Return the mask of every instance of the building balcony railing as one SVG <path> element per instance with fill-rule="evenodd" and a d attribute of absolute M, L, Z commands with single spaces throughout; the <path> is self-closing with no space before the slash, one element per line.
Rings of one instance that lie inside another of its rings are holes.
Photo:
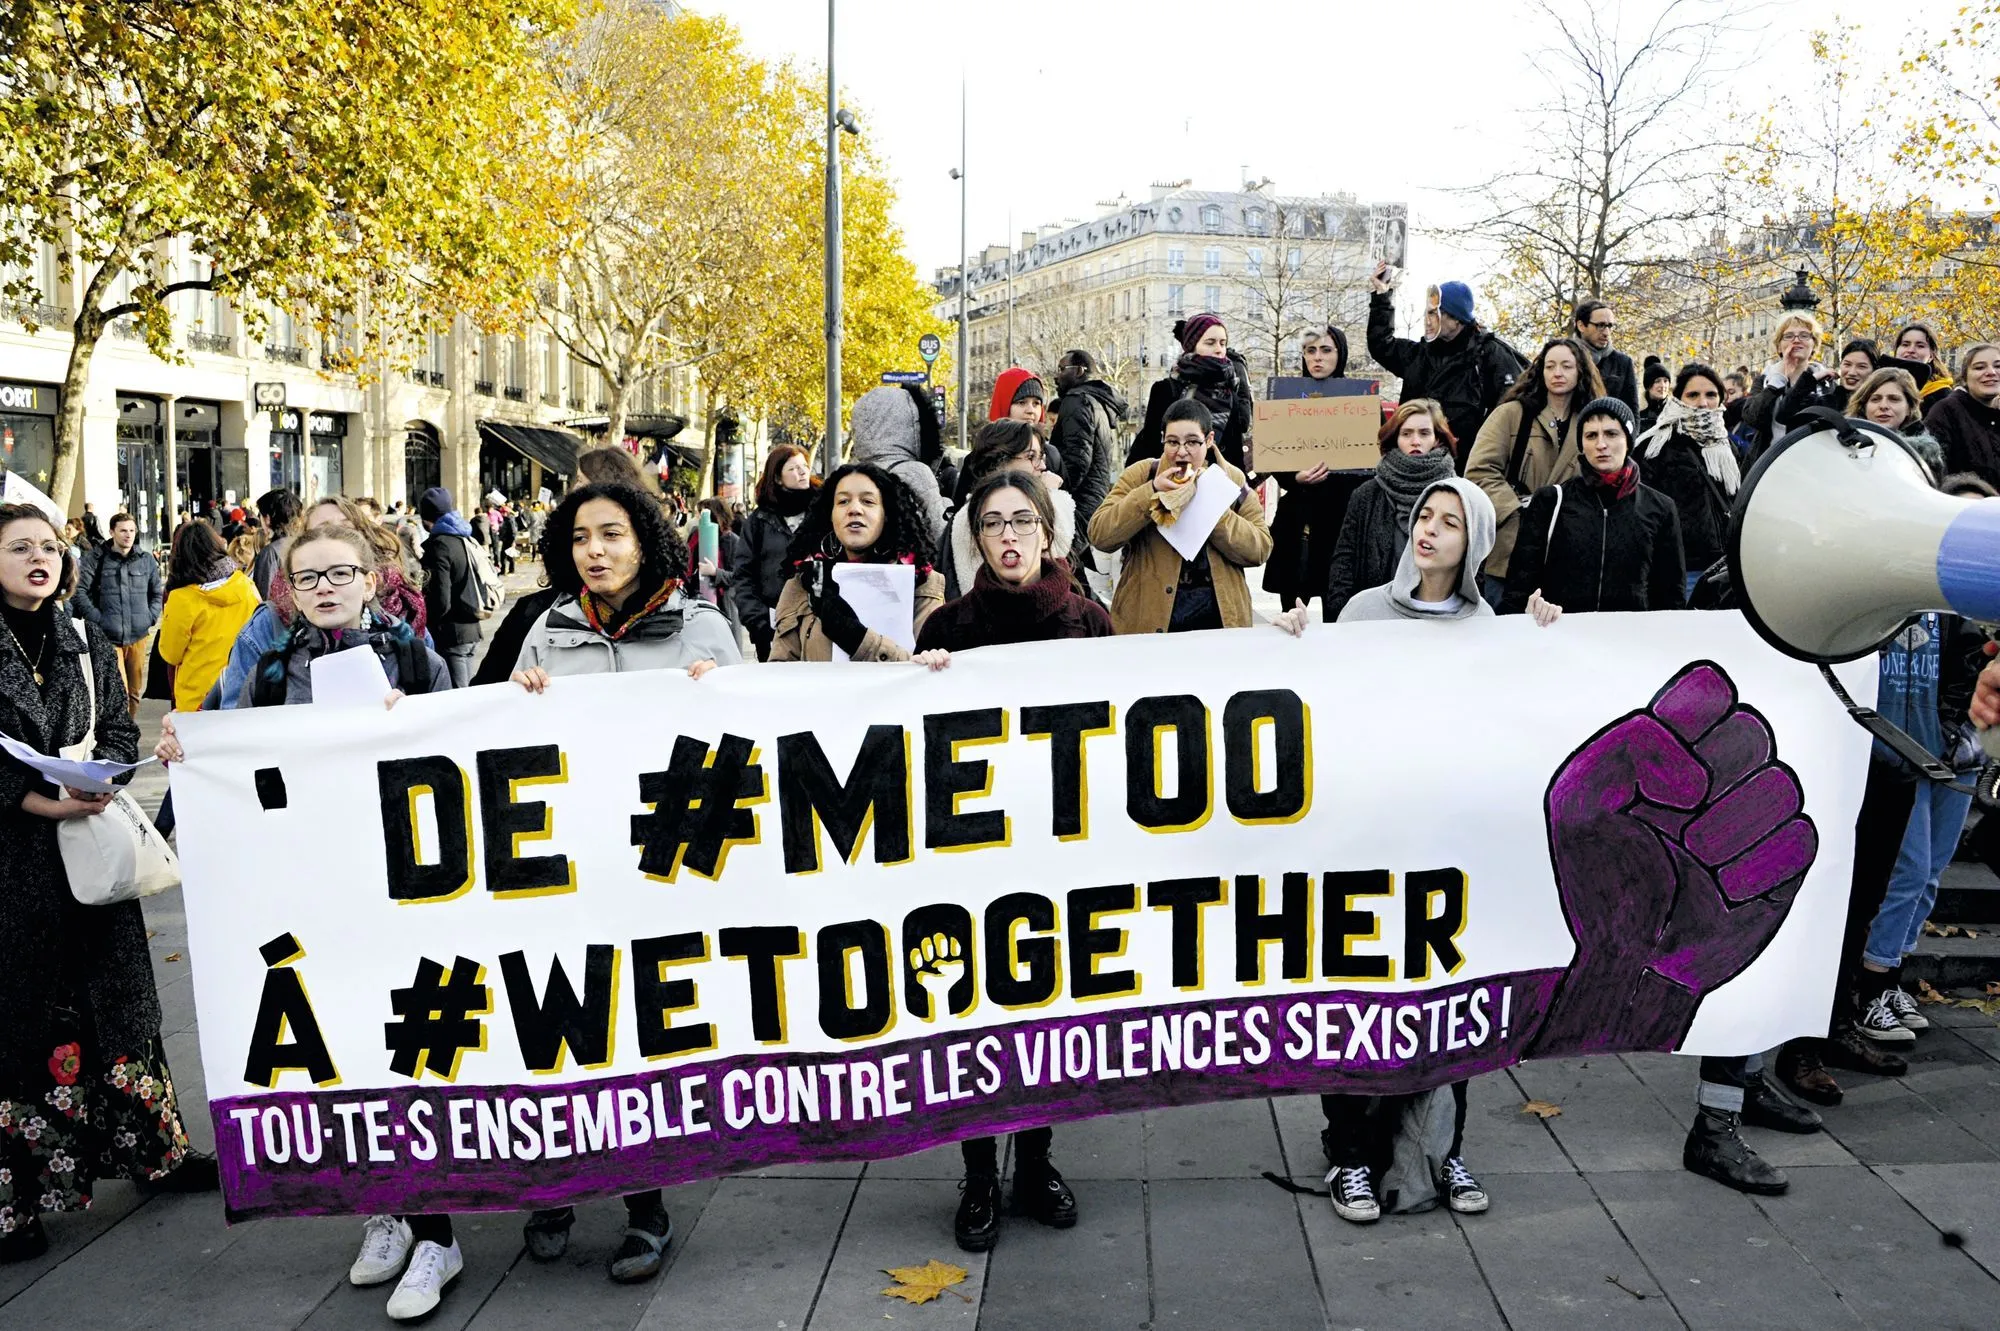
<path fill-rule="evenodd" d="M 608 402 L 600 400 L 595 403 L 593 409 L 599 412 L 604 412 L 608 410 Z"/>
<path fill-rule="evenodd" d="M 219 354 L 230 354 L 234 349 L 234 339 L 229 335 L 198 330 L 187 332 L 185 339 L 186 344 L 190 350 Z"/>
<path fill-rule="evenodd" d="M 503 391 L 503 395 L 507 400 L 517 402 L 525 402 L 527 398 L 527 391 L 525 387 L 517 385 L 507 385 Z"/>
<path fill-rule="evenodd" d="M 427 378 L 429 385 L 433 387 L 444 387 L 446 382 L 446 374 L 443 370 L 433 369 L 428 371 Z"/>
<path fill-rule="evenodd" d="M 0 301 L 0 314 L 12 322 L 24 324 L 31 323 L 39 327 L 66 327 L 71 323 L 72 315 L 68 308 L 40 301 Z"/>
<path fill-rule="evenodd" d="M 494 396 L 495 386 L 491 380 L 474 380 L 473 389 L 476 394 L 489 397 Z"/>
<path fill-rule="evenodd" d="M 265 345 L 264 356 L 269 361 L 304 367 L 307 359 L 305 347 L 299 346 Z"/>
<path fill-rule="evenodd" d="M 144 341 L 144 335 L 135 321 L 128 317 L 121 317 L 110 322 L 107 327 L 112 335 L 125 341 Z"/>
<path fill-rule="evenodd" d="M 428 379 L 427 373 L 422 367 L 413 367 L 406 372 L 411 383 L 421 385 L 427 383 Z"/>
<path fill-rule="evenodd" d="M 545 405 L 553 407 L 559 405 L 559 395 L 554 392 L 545 392 L 541 394 L 541 401 Z"/>

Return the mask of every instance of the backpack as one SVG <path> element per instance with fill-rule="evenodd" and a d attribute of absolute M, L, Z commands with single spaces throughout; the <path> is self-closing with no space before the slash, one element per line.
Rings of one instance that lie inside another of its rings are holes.
<path fill-rule="evenodd" d="M 505 600 L 504 586 L 486 547 L 473 540 L 465 540 L 471 589 L 481 620 L 489 618 L 501 608 Z"/>

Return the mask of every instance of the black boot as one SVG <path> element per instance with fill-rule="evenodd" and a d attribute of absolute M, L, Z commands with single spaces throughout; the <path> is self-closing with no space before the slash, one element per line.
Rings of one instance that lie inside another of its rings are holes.
<path fill-rule="evenodd" d="M 213 1155 L 189 1149 L 176 1167 L 162 1178 L 144 1182 L 139 1186 L 143 1192 L 150 1194 L 193 1194 L 217 1191 L 220 1187 L 218 1162 Z"/>
<path fill-rule="evenodd" d="M 1684 1145 L 1683 1168 L 1743 1192 L 1764 1195 L 1780 1195 L 1788 1189 L 1788 1182 L 1780 1172 L 1766 1162 L 1742 1140 L 1737 1130 L 1739 1116 L 1733 1112 L 1701 1107 Z"/>
<path fill-rule="evenodd" d="M 1014 1213 L 1027 1216 L 1048 1227 L 1062 1229 L 1073 1227 L 1077 1223 L 1078 1211 L 1073 1192 L 1046 1156 L 1038 1159 L 1024 1158 L 1016 1162 L 1012 1203 Z"/>
<path fill-rule="evenodd" d="M 1751 1074 L 1745 1081 L 1745 1101 L 1741 1119 L 1745 1124 L 1793 1134 L 1809 1134 L 1821 1130 L 1822 1120 L 1816 1112 L 1789 1099 L 1758 1074 Z"/>
<path fill-rule="evenodd" d="M 1822 1041 L 1810 1038 L 1799 1038 L 1787 1042 L 1780 1050 L 1777 1062 L 1777 1077 L 1791 1092 L 1814 1103 L 1826 1105 L 1839 1105 L 1843 1098 L 1842 1089 L 1824 1066 L 1819 1048 Z"/>
<path fill-rule="evenodd" d="M 954 1223 L 955 1238 L 959 1249 L 970 1252 L 983 1252 L 991 1250 L 997 1241 L 1001 1206 L 1000 1182 L 996 1174 L 976 1173 L 968 1175 L 961 1185 L 962 1195 Z"/>
<path fill-rule="evenodd" d="M 1880 1076 L 1901 1077 L 1908 1073 L 1908 1062 L 1899 1055 L 1884 1051 L 1856 1032 L 1851 1022 L 1843 1022 L 1840 1029 L 1822 1044 L 1822 1056 L 1828 1064 L 1842 1069 L 1869 1073 Z"/>

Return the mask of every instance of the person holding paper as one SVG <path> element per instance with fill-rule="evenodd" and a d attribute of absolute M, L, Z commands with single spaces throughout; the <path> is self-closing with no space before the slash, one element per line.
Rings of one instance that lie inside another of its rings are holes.
<path fill-rule="evenodd" d="M 1163 413 L 1161 457 L 1136 461 L 1123 472 L 1091 521 L 1090 541 L 1097 548 L 1124 552 L 1123 571 L 1113 597 L 1112 619 L 1119 634 L 1251 626 L 1253 617 L 1245 569 L 1261 564 L 1270 556 L 1272 540 L 1262 508 L 1240 469 L 1220 458 L 1209 409 L 1196 399 L 1174 401 Z M 1191 531 L 1199 526 L 1203 533 L 1197 542 Z"/>
<path fill-rule="evenodd" d="M 215 1161 L 189 1148 L 160 1037 L 161 1015 L 139 902 L 84 907 L 74 896 L 57 839 L 60 822 L 101 815 L 112 797 L 55 788 L 12 757 L 0 754 L 0 1125 L 0 1264 L 30 1260 L 48 1251 L 43 1213 L 80 1212 L 90 1205 L 95 1179 L 117 1177 L 172 1191 L 208 1191 L 219 1186 Z M 89 757 L 128 764 L 137 759 L 138 731 L 124 704 L 124 680 L 116 646 L 101 630 L 60 613 L 59 596 L 74 584 L 77 569 L 60 532 L 38 506 L 0 504 L 0 732 L 49 757 L 89 741 Z"/>
<path fill-rule="evenodd" d="M 1365 470 L 1330 470 L 1322 463 L 1298 472 L 1274 472 L 1281 494 L 1270 523 L 1275 548 L 1262 573 L 1264 590 L 1277 594 L 1283 606 L 1324 596 L 1328 585 L 1328 572 L 1349 504 L 1371 474 Z M 1307 329 L 1301 340 L 1300 376 L 1317 382 L 1344 378 L 1348 359 L 1348 340 L 1342 329 L 1329 325 Z M 1338 614 L 1330 603 L 1325 610 L 1329 619 Z"/>
<path fill-rule="evenodd" d="M 770 661 L 832 661 L 836 647 L 854 661 L 907 661 L 926 620 L 944 601 L 944 578 L 931 567 L 933 543 L 925 502 L 893 475 L 871 464 L 858 462 L 839 467 L 820 489 L 794 537 L 787 557 L 792 573 L 779 597 Z M 914 588 L 909 626 L 867 625 L 845 597 L 832 569 L 843 563 L 912 565 Z"/>
<path fill-rule="evenodd" d="M 948 668 L 952 653 L 993 645 L 1113 635 L 1114 628 L 1105 610 L 1083 592 L 1061 552 L 1069 547 L 1058 535 L 1054 493 L 1031 471 L 1012 466 L 989 472 L 973 489 L 964 508 L 977 535 L 978 561 L 970 590 L 933 613 L 919 635 L 917 661 L 934 670 Z M 1014 1133 L 1014 1210 L 1052 1228 L 1071 1229 L 1079 1216 L 1073 1192 L 1049 1159 L 1052 1130 L 1045 1126 Z M 954 1223 L 955 1240 L 962 1250 L 977 1252 L 991 1250 L 997 1240 L 1002 1205 L 997 1138 L 984 1135 L 961 1142 L 966 1174 Z"/>

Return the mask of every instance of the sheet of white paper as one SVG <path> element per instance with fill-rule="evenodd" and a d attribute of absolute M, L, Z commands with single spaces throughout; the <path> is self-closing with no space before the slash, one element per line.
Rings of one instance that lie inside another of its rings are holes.
<path fill-rule="evenodd" d="M 836 563 L 832 565 L 833 575 L 842 595 L 864 626 L 900 644 L 909 652 L 915 650 L 914 615 L 915 567 L 907 564 Z M 843 661 L 850 659 L 839 647 L 834 647 L 832 660 Z"/>
<path fill-rule="evenodd" d="M 391 688 L 379 658 L 371 648 L 360 646 L 316 657 L 311 663 L 311 678 L 314 704 L 321 706 L 347 708 L 366 706 L 381 708 Z"/>
<path fill-rule="evenodd" d="M 134 765 L 102 760 L 76 760 L 47 757 L 19 740 L 0 734 L 0 749 L 57 785 L 100 794 L 117 789 L 114 779 L 156 760 L 149 757 Z"/>
<path fill-rule="evenodd" d="M 1160 528 L 1160 533 L 1185 561 L 1194 558 L 1222 516 L 1236 501 L 1239 490 L 1236 482 L 1218 466 L 1206 467 L 1196 482 L 1196 492 L 1173 525 Z"/>

